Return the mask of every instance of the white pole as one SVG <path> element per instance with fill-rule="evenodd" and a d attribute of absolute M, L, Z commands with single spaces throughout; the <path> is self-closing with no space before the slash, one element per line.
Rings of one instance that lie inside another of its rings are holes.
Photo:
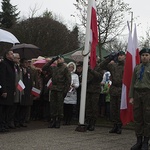
<path fill-rule="evenodd" d="M 85 112 L 86 96 L 87 80 L 88 63 L 89 56 L 90 55 L 86 55 L 85 57 L 84 55 L 83 62 L 83 66 L 82 79 L 81 96 L 80 107 L 79 122 L 80 124 L 84 124 Z M 83 54 L 88 54 L 90 49 L 90 45 L 89 40 L 90 42 L 90 36 L 91 36 L 90 34 L 91 30 L 90 32 L 91 20 L 91 12 L 92 0 L 88 0 L 87 18 L 86 29 L 85 44 Z"/>

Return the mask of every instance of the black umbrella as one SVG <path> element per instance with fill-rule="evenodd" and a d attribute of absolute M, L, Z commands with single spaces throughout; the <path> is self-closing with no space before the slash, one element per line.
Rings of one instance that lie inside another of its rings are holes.
<path fill-rule="evenodd" d="M 30 59 L 34 58 L 38 58 L 37 57 L 42 55 L 42 52 L 39 47 L 36 46 L 32 44 L 28 44 L 22 43 L 24 44 L 19 44 L 15 45 L 10 49 L 12 49 L 14 53 L 19 53 L 21 58 L 25 58 L 30 60 Z"/>

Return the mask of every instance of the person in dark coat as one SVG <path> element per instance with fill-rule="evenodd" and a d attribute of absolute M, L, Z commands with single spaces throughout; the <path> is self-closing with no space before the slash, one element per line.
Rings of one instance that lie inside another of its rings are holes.
<path fill-rule="evenodd" d="M 12 128 L 19 127 L 20 127 L 19 124 L 19 120 L 18 116 L 19 118 L 20 103 L 22 92 L 20 92 L 17 88 L 18 83 L 20 80 L 24 80 L 21 78 L 23 78 L 22 73 L 22 68 L 20 66 L 20 55 L 18 53 L 14 53 L 14 60 L 15 66 L 14 64 L 15 72 L 16 80 L 15 78 L 16 90 L 14 100 L 14 107 L 13 111 L 14 109 L 12 116 L 13 114 L 13 118 L 14 118 L 11 124 Z"/>
<path fill-rule="evenodd" d="M 26 118 L 28 111 L 29 107 L 33 104 L 33 101 L 31 93 L 32 87 L 33 86 L 32 77 L 30 70 L 28 68 L 28 60 L 24 58 L 23 57 L 20 61 L 21 66 L 23 71 L 23 82 L 25 86 L 25 90 L 24 88 L 20 103 L 20 126 L 22 127 L 26 127 L 27 125 L 25 124 L 26 120 Z"/>
<path fill-rule="evenodd" d="M 15 87 L 15 72 L 13 59 L 14 59 L 13 51 L 11 50 L 7 50 L 4 55 L 4 59 L 0 64 L 0 87 L 1 85 L 0 92 L 0 131 L 6 131 L 6 129 L 11 128 L 10 125 L 11 122 L 13 118 L 12 113 L 13 110 L 14 96 L 16 88 Z"/>

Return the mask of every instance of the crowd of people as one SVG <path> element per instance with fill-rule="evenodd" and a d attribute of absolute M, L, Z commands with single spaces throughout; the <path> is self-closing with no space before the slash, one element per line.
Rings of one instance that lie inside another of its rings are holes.
<path fill-rule="evenodd" d="M 7 132 L 11 129 L 22 127 L 27 127 L 26 123 L 32 120 L 42 120 L 48 122 L 48 128 L 60 128 L 62 124 L 65 125 L 70 125 L 73 118 L 79 119 L 80 102 L 82 81 L 82 72 L 83 62 L 71 62 L 67 64 L 62 56 L 58 56 L 47 61 L 47 63 L 41 68 L 35 67 L 30 61 L 25 58 L 20 58 L 19 53 L 14 53 L 11 49 L 5 52 L 3 59 L 0 63 L 0 132 Z M 120 107 L 123 75 L 126 56 L 125 51 L 120 51 L 117 53 L 112 53 L 102 62 L 97 61 L 96 67 L 94 69 L 88 68 L 86 96 L 85 119 L 86 130 L 94 131 L 98 116 L 105 117 L 113 122 L 113 126 L 109 133 L 122 134 L 122 123 L 120 117 Z M 150 49 L 143 48 L 140 52 L 141 60 L 141 64 L 136 66 L 133 75 L 130 92 L 130 104 L 133 104 L 133 109 L 135 125 L 135 131 L 137 138 L 137 143 L 130 149 L 135 150 L 137 149 L 148 150 L 148 143 L 150 135 L 150 102 L 149 98 L 150 90 L 150 67 L 149 63 L 150 57 Z"/>

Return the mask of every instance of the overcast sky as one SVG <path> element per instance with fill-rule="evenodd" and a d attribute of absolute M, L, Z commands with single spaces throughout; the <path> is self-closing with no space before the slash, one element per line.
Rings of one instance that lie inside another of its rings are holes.
<path fill-rule="evenodd" d="M 37 14 L 37 15 L 40 14 L 47 9 L 50 11 L 54 12 L 57 15 L 62 17 L 66 22 L 67 24 L 69 21 L 76 22 L 74 21 L 78 20 L 71 16 L 71 14 L 75 14 L 76 11 L 74 6 L 72 5 L 77 1 L 75 0 L 42 0 L 44 1 L 38 0 L 10 0 L 11 4 L 13 5 L 17 5 L 18 10 L 22 11 L 21 12 L 21 16 L 24 16 L 28 17 L 30 13 L 30 9 L 32 9 L 36 7 L 38 9 Z M 150 27 L 150 17 L 149 13 L 150 7 L 150 0 L 124 0 L 124 2 L 128 3 L 132 9 L 134 16 L 136 24 L 138 25 L 137 28 L 138 35 L 142 35 L 145 34 L 145 29 L 146 31 L 147 27 Z M 127 20 L 130 20 L 130 16 L 131 15 L 127 16 Z M 1 3 L 2 0 L 0 0 Z"/>

